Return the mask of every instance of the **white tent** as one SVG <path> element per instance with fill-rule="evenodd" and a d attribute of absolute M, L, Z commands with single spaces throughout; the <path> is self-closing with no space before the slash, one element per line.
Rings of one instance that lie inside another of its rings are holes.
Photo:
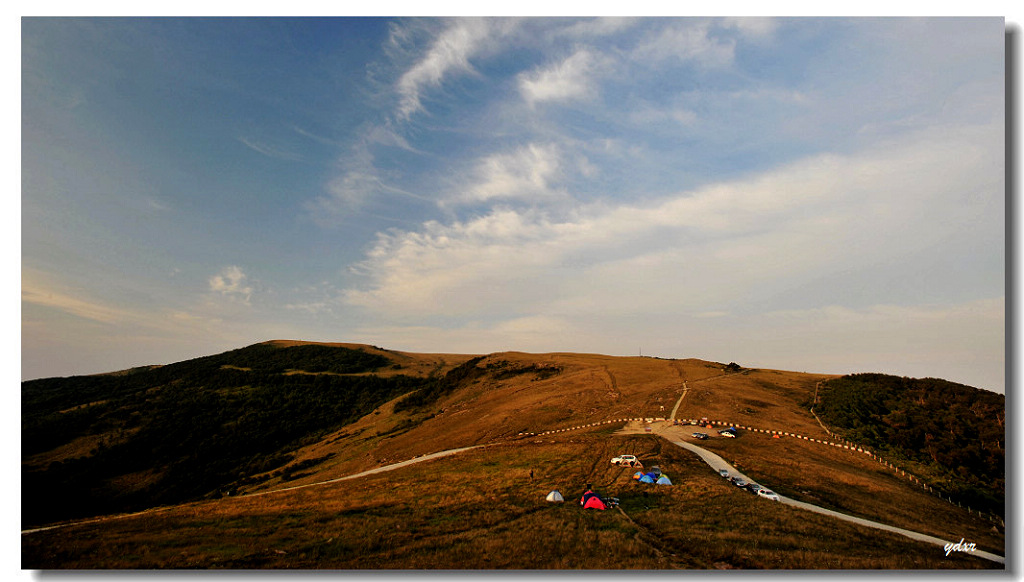
<path fill-rule="evenodd" d="M 549 502 L 565 502 L 563 497 L 558 490 L 553 490 L 547 495 L 546 500 Z"/>
<path fill-rule="evenodd" d="M 672 485 L 671 481 L 669 479 L 666 475 L 662 474 L 660 478 L 656 481 L 656 484 L 663 485 Z"/>

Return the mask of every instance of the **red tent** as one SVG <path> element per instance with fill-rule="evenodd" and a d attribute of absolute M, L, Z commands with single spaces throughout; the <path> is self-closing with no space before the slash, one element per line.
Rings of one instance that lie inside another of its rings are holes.
<path fill-rule="evenodd" d="M 584 509 L 589 509 L 606 510 L 607 506 L 595 492 L 589 490 L 583 494 L 580 503 Z"/>

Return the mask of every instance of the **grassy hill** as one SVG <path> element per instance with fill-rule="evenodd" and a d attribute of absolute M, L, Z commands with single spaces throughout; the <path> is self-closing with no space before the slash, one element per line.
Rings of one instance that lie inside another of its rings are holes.
<path fill-rule="evenodd" d="M 436 380 L 430 376 L 400 374 L 402 357 L 377 350 L 329 345 L 267 343 L 175 364 L 127 373 L 27 381 L 22 388 L 23 521 L 28 524 L 143 508 L 220 495 L 241 485 L 268 479 L 275 470 L 286 477 L 313 463 L 290 464 L 296 449 L 362 417 L 386 401 L 424 387 Z M 448 364 L 439 360 L 431 370 L 443 371 Z M 389 374 L 369 374 L 387 367 Z"/>
<path fill-rule="evenodd" d="M 624 418 L 668 416 L 678 402 L 677 418 L 709 418 L 747 426 L 828 437 L 809 410 L 817 384 L 839 377 L 770 370 L 748 370 L 713 362 L 567 353 L 466 355 L 401 353 L 367 346 L 278 341 L 181 363 L 112 375 L 34 381 L 23 383 L 23 528 L 92 515 L 143 510 L 139 515 L 63 527 L 23 535 L 23 568 L 101 568 L 202 567 L 259 568 L 961 568 L 993 565 L 966 555 L 949 557 L 927 545 L 763 501 L 726 483 L 686 451 L 653 436 L 615 435 Z M 743 430 L 739 439 L 714 438 L 700 443 L 787 496 L 944 538 L 970 538 L 989 551 L 1003 553 L 1002 526 L 941 500 L 861 454 Z M 621 498 L 623 512 L 582 513 L 577 506 L 546 504 L 543 495 L 557 487 L 571 500 L 590 482 Z M 607 459 L 629 451 L 666 470 L 677 484 L 670 489 L 645 490 Z M 446 449 L 472 445 L 487 446 L 382 474 L 326 484 L 318 484 Z M 549 540 L 529 552 L 508 552 L 530 540 Z"/>

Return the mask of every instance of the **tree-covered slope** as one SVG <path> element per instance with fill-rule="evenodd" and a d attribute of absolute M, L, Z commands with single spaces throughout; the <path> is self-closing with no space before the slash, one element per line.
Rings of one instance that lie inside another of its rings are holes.
<path fill-rule="evenodd" d="M 130 373 L 37 380 L 22 384 L 23 521 L 29 524 L 185 501 L 231 489 L 233 483 L 288 463 L 290 451 L 368 413 L 385 402 L 423 386 L 428 380 L 403 376 L 381 377 L 366 373 L 391 363 L 386 357 L 355 349 L 310 345 L 283 347 L 260 344 L 218 355 Z"/>
<path fill-rule="evenodd" d="M 916 379 L 877 374 L 855 374 L 825 382 L 821 385 L 815 410 L 821 420 L 850 440 L 867 445 L 894 459 L 911 461 L 924 470 L 924 475 L 932 485 L 976 508 L 1002 513 L 1005 500 L 1005 396 L 934 378 Z"/>

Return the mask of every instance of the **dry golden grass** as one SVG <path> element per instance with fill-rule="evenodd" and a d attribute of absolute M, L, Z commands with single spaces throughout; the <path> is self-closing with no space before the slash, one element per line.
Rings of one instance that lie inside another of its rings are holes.
<path fill-rule="evenodd" d="M 825 434 L 810 414 L 798 405 L 814 392 L 814 384 L 825 376 L 773 371 L 752 371 L 726 375 L 721 365 L 694 359 L 678 360 L 563 353 L 535 354 L 508 352 L 489 355 L 477 365 L 497 371 L 534 366 L 560 367 L 561 373 L 546 378 L 528 373 L 505 377 L 492 375 L 448 396 L 426 411 L 393 414 L 394 400 L 361 420 L 298 452 L 295 462 L 333 455 L 312 474 L 286 484 L 303 483 L 349 474 L 447 449 L 512 439 L 520 433 L 540 432 L 619 418 L 669 416 L 687 381 L 689 390 L 677 417 L 749 420 L 769 428 L 786 426 L 812 434 Z M 403 367 L 443 365 L 452 366 L 469 358 L 444 354 L 402 354 Z M 281 480 L 271 480 L 256 486 L 260 489 L 281 487 Z"/>
<path fill-rule="evenodd" d="M 758 499 L 726 483 L 693 455 L 656 437 L 613 437 L 607 431 L 548 439 L 535 439 L 480 449 L 370 477 L 276 494 L 192 504 L 134 517 L 23 535 L 22 568 L 114 568 L 480 569 L 869 568 L 987 568 L 993 565 L 961 553 L 945 557 L 941 549 Z M 609 456 L 628 450 L 661 467 L 676 483 L 671 487 L 643 486 L 631 480 L 632 470 L 609 465 Z M 620 497 L 624 513 L 583 511 L 575 501 L 588 481 L 604 493 Z M 567 497 L 565 505 L 544 502 L 545 493 L 557 488 Z"/>
<path fill-rule="evenodd" d="M 488 356 L 478 365 L 494 372 L 423 410 L 394 413 L 394 401 L 299 452 L 294 460 L 327 459 L 291 480 L 274 479 L 249 488 L 252 493 L 340 477 L 442 450 L 480 444 L 491 446 L 369 477 L 256 497 L 230 497 L 127 518 L 66 527 L 23 536 L 23 568 L 439 568 L 443 569 L 792 568 L 990 568 L 998 566 L 963 553 L 945 556 L 941 548 L 759 499 L 726 483 L 692 454 L 656 436 L 611 436 L 617 425 L 525 438 L 517 436 L 619 418 L 668 416 L 687 383 L 689 389 L 676 417 L 703 417 L 821 437 L 826 434 L 803 406 L 817 382 L 829 376 L 767 370 L 727 374 L 719 364 L 701 361 L 572 354 L 499 353 Z M 783 494 L 859 516 L 945 538 L 963 537 L 1001 555 L 1004 534 L 990 531 L 991 525 L 928 495 L 888 473 L 864 455 L 787 438 L 779 439 L 748 433 L 735 440 L 717 439 L 700 443 Z M 445 354 L 407 354 L 385 351 L 401 367 L 388 372 L 428 376 L 450 370 L 472 356 Z M 609 465 L 610 456 L 637 453 L 649 465 L 660 464 L 676 485 L 669 488 L 644 488 L 631 479 L 632 471 Z M 623 512 L 583 512 L 575 502 L 587 482 L 621 499 Z M 557 376 L 497 373 L 530 366 L 559 367 Z M 559 506 L 543 500 L 549 490 L 559 488 L 570 502 Z"/>
<path fill-rule="evenodd" d="M 294 340 L 272 340 L 263 343 L 283 348 L 307 345 L 317 345 L 329 347 L 338 347 L 363 351 L 367 353 L 384 356 L 390 359 L 401 367 L 395 368 L 385 368 L 371 373 L 385 377 L 399 374 L 423 377 L 434 375 L 442 375 L 475 356 L 474 355 L 435 353 L 413 353 L 388 350 L 364 344 L 333 342 L 314 342 Z"/>
<path fill-rule="evenodd" d="M 943 501 L 902 476 L 898 476 L 864 454 L 789 437 L 775 439 L 761 433 L 743 433 L 737 439 L 715 438 L 698 444 L 717 453 L 752 478 L 789 497 L 842 512 L 946 539 L 963 537 L 978 544 L 978 548 L 1002 555 L 1004 550 L 1004 532 L 986 519 Z"/>

